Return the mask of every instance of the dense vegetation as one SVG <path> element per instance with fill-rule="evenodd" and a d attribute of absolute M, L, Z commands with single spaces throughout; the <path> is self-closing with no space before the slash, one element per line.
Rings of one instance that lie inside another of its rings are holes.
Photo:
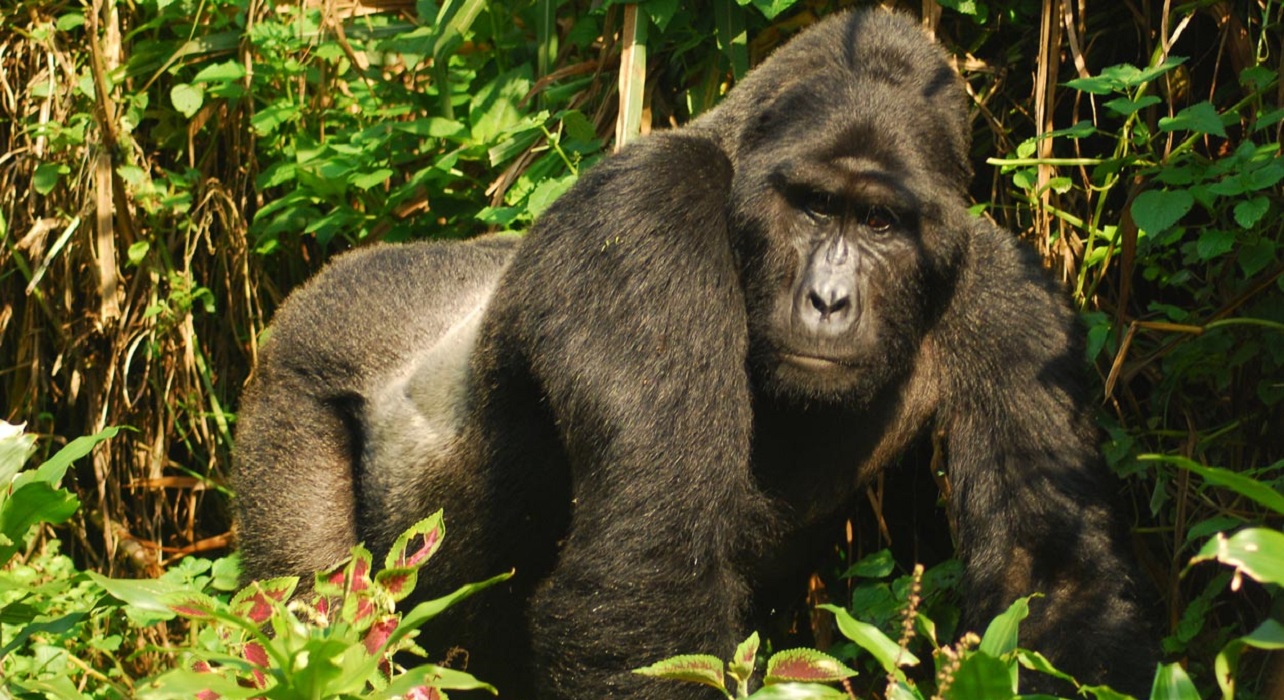
<path fill-rule="evenodd" d="M 30 438 L 0 434 L 0 696 L 126 697 L 178 661 L 233 669 L 254 645 L 271 646 L 235 620 L 286 620 L 297 614 L 264 600 L 279 600 L 284 583 L 233 597 L 235 569 L 227 486 L 237 396 L 281 298 L 330 256 L 357 244 L 524 229 L 581 171 L 635 133 L 679 125 L 711 107 L 749 66 L 816 17 L 849 3 L 822 0 L 649 0 L 637 5 L 545 0 L 259 3 L 250 0 L 10 0 L 0 5 L 0 419 L 25 424 L 44 466 L 18 474 Z M 952 51 L 973 95 L 977 211 L 1014 230 L 1041 252 L 1083 311 L 1111 464 L 1123 478 L 1167 659 L 1162 697 L 1265 696 L 1284 646 L 1284 7 L 1271 1 L 928 0 L 886 3 L 924 16 L 924 24 Z M 932 654 L 930 624 L 902 625 L 905 606 L 935 622 L 935 638 L 952 641 L 957 570 L 934 543 L 895 536 L 907 510 L 891 483 L 873 488 L 847 532 L 834 533 L 833 559 L 798 593 L 812 602 L 835 601 L 922 656 Z M 861 696 L 882 694 L 886 659 L 824 617 L 791 621 L 808 639 L 864 674 L 851 684 Z M 392 650 L 382 622 L 343 616 L 353 647 L 371 654 L 324 678 L 288 677 L 302 689 L 362 687 Z M 353 564 L 337 579 L 340 592 L 372 585 Z M 439 668 L 419 672 L 441 688 L 472 683 Z M 981 649 L 1013 660 L 1007 641 L 977 641 Z M 931 455 L 905 469 L 932 482 Z M 948 669 L 967 649 L 959 647 L 935 655 Z M 919 577 L 908 573 L 916 557 L 935 565 Z"/>

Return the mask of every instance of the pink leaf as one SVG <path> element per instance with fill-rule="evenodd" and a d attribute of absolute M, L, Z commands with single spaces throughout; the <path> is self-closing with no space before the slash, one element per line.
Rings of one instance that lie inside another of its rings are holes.
<path fill-rule="evenodd" d="M 363 640 L 366 651 L 372 655 L 379 651 L 397 628 L 399 620 L 396 616 L 388 616 L 372 624 Z"/>

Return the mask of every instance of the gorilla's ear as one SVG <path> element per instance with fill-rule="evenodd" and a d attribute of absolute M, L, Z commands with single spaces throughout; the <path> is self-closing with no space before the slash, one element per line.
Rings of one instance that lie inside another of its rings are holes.
<path fill-rule="evenodd" d="M 727 630 L 737 630 L 746 599 L 733 572 L 734 539 L 743 536 L 733 524 L 750 522 L 763 508 L 750 474 L 751 405 L 745 360 L 747 349 L 746 307 L 729 239 L 726 205 L 733 170 L 723 152 L 709 139 L 681 134 L 659 134 L 646 138 L 592 169 L 541 218 L 506 274 L 502 295 L 493 300 L 494 333 L 513 334 L 498 344 L 516 353 L 548 405 L 572 469 L 573 505 L 568 539 L 562 544 L 558 565 L 535 601 L 531 623 L 544 640 L 573 640 L 590 655 L 619 645 L 621 639 L 656 640 L 687 639 L 720 647 Z M 659 592 L 664 604 L 651 621 L 639 621 L 637 595 L 646 590 Z M 577 601 L 593 606 L 594 626 L 559 631 L 576 618 L 566 610 Z M 566 649 L 546 649 L 540 655 L 550 665 L 567 656 Z"/>

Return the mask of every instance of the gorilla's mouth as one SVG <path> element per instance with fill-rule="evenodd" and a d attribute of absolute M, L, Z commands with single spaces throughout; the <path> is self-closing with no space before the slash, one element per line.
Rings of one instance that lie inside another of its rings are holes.
<path fill-rule="evenodd" d="M 802 369 L 817 372 L 843 370 L 849 366 L 841 360 L 836 358 L 815 355 L 791 353 L 780 353 L 779 358 L 784 362 Z"/>

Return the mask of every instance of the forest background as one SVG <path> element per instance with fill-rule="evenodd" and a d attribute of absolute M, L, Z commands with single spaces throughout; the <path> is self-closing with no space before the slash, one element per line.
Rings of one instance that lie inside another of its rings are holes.
<path fill-rule="evenodd" d="M 252 371 L 269 321 L 285 295 L 338 252 L 375 243 L 523 230 L 585 170 L 624 140 L 685 123 L 714 105 L 736 79 L 800 29 L 850 3 L 815 0 L 651 0 L 638 4 L 576 0 L 312 0 L 292 4 L 247 0 L 6 0 L 0 4 L 0 418 L 25 425 L 42 460 L 72 442 L 62 472 L 45 471 L 38 501 L 0 460 L 0 638 L 0 671 L 19 695 L 57 686 L 68 697 L 115 697 L 174 663 L 199 632 L 153 609 L 154 620 L 104 577 L 165 581 L 227 598 L 234 570 L 225 558 L 236 542 L 228 486 L 238 395 Z M 1284 121 L 1284 8 L 1278 0 L 923 0 L 880 3 L 912 13 L 949 49 L 972 97 L 975 208 L 1035 246 L 1082 312 L 1110 464 L 1120 475 L 1166 656 L 1184 666 L 1202 694 L 1270 694 L 1271 650 L 1284 647 L 1284 534 L 1284 280 L 1280 136 Z M 902 469 L 927 509 L 900 502 L 892 483 L 878 483 L 800 596 L 800 610 L 780 625 L 850 661 L 858 651 L 808 614 L 807 602 L 834 601 L 894 634 L 907 601 L 920 595 L 937 621 L 955 619 L 948 535 L 896 536 L 905 519 L 943 521 L 928 462 Z M 938 565 L 916 586 L 907 572 L 915 559 Z M 1201 550 L 1221 564 L 1190 564 Z"/>

